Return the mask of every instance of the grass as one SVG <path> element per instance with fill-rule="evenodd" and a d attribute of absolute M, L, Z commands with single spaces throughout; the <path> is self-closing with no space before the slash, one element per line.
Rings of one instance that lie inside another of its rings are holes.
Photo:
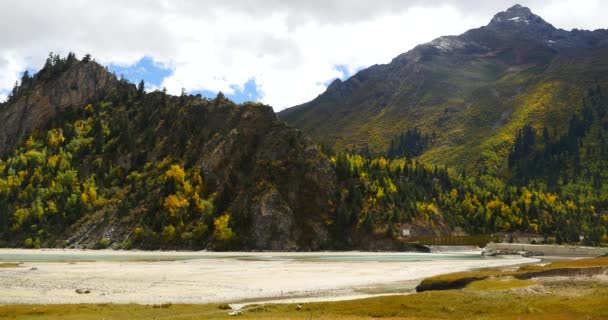
<path fill-rule="evenodd" d="M 608 310 L 603 303 L 608 300 L 608 288 L 600 286 L 584 288 L 551 290 L 552 294 L 521 293 L 510 290 L 501 284 L 500 291 L 489 287 L 472 290 L 454 290 L 426 292 L 412 295 L 383 297 L 349 301 L 304 304 L 300 311 L 293 304 L 254 306 L 245 309 L 240 319 L 371 319 L 375 318 L 390 319 L 571 319 L 597 319 L 608 318 Z M 173 305 L 163 308 L 140 305 L 87 304 L 83 305 L 64 305 L 32 306 L 28 305 L 0 306 L 0 318 L 13 319 L 67 319 L 209 319 L 229 319 L 228 310 L 221 309 L 219 305 Z M 576 295 L 572 295 L 572 290 L 576 290 Z"/>
<path fill-rule="evenodd" d="M 340 319 L 347 320 L 370 319 L 554 319 L 608 319 L 608 309 L 605 304 L 608 299 L 608 287 L 605 280 L 588 278 L 584 280 L 572 277 L 566 281 L 543 281 L 514 279 L 511 275 L 523 273 L 531 270 L 527 266 L 515 271 L 486 270 L 458 273 L 429 278 L 433 281 L 453 281 L 467 277 L 484 278 L 468 284 L 464 290 L 428 291 L 412 295 L 390 296 L 348 301 L 303 304 L 301 310 L 292 304 L 268 305 L 253 305 L 244 309 L 240 319 Z M 154 305 L 78 304 L 80 305 L 22 305 L 0 306 L 0 319 L 68 319 L 232 319 L 225 304 L 192 305 L 176 304 Z M 608 266 L 608 257 L 601 258 L 561 261 L 537 268 L 531 271 L 569 268 L 588 268 Z"/>
<path fill-rule="evenodd" d="M 14 263 L 10 262 L 12 263 L 0 263 L 0 268 L 15 268 L 20 266 L 20 264 L 18 263 Z"/>
<path fill-rule="evenodd" d="M 435 290 L 458 289 L 463 288 L 473 282 L 486 279 L 486 278 L 500 276 L 504 275 L 505 273 L 499 270 L 482 270 L 476 271 L 460 272 L 436 276 L 424 279 L 418 287 L 419 291 Z"/>
<path fill-rule="evenodd" d="M 502 277 L 491 277 L 483 280 L 471 282 L 466 288 L 468 290 L 483 291 L 506 290 L 531 286 L 536 284 L 536 282 L 529 280 L 520 280 L 513 277 L 506 276 Z"/>
<path fill-rule="evenodd" d="M 608 257 L 597 257 L 599 258 L 594 258 L 571 260 L 565 260 L 554 262 L 550 264 L 544 266 L 530 265 L 526 265 L 519 268 L 519 270 L 524 271 L 535 271 L 555 269 L 568 268 L 583 268 L 604 267 L 608 267 Z"/>
<path fill-rule="evenodd" d="M 514 276 L 525 278 L 526 273 L 532 273 L 542 271 L 562 269 L 575 269 L 596 268 L 600 267 L 604 268 L 608 268 L 608 257 L 593 258 L 573 260 L 564 260 L 541 266 L 537 265 L 525 265 L 520 267 L 514 271 L 502 271 L 494 269 L 454 273 L 441 275 L 424 279 L 419 286 L 420 291 L 434 290 L 457 289 L 473 285 L 478 281 L 482 281 L 491 278 L 513 277 Z"/>

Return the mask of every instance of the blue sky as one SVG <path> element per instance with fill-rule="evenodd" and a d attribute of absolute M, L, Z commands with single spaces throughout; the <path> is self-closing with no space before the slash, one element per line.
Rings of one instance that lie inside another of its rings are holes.
<path fill-rule="evenodd" d="M 165 79 L 174 74 L 171 68 L 155 62 L 151 57 L 144 57 L 132 65 L 122 65 L 112 64 L 108 65 L 108 69 L 118 77 L 122 77 L 137 85 L 143 79 L 145 83 L 145 87 L 147 91 L 160 90 Z M 259 101 L 262 95 L 258 90 L 255 79 L 251 78 L 241 86 L 235 85 L 230 86 L 234 92 L 230 94 L 225 94 L 228 98 L 235 102 L 240 103 L 247 101 Z M 344 80 L 352 75 L 346 65 L 338 65 L 333 68 L 340 73 L 339 78 Z M 210 98 L 214 98 L 218 92 L 207 90 L 186 91 L 191 94 L 200 94 L 205 97 Z M 335 79 L 325 81 L 324 85 L 327 86 Z"/>
<path fill-rule="evenodd" d="M 119 77 L 123 77 L 133 83 L 137 84 L 144 79 L 146 91 L 160 90 L 165 79 L 173 74 L 173 70 L 171 68 L 155 62 L 151 57 L 144 57 L 132 65 L 122 66 L 124 65 L 109 64 L 108 69 Z M 230 99 L 238 103 L 249 101 L 258 101 L 260 96 L 256 86 L 255 79 L 251 79 L 244 84 L 242 89 L 235 85 L 232 86 L 234 93 L 225 95 Z M 186 92 L 193 94 L 198 94 L 210 98 L 214 98 L 218 92 L 207 90 L 194 90 Z"/>

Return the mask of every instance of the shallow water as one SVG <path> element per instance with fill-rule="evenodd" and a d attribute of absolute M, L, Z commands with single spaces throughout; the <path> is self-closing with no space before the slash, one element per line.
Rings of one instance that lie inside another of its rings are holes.
<path fill-rule="evenodd" d="M 494 258 L 484 257 L 479 252 L 439 253 L 414 253 L 404 252 L 398 253 L 394 252 L 388 253 L 360 252 L 318 252 L 308 253 L 286 252 L 253 252 L 249 253 L 235 252 L 211 252 L 201 251 L 197 252 L 179 251 L 123 251 L 101 250 L 85 250 L 37 249 L 30 250 L 14 249 L 0 250 L 0 262 L 74 262 L 97 261 L 169 261 L 203 259 L 236 259 L 246 261 L 263 261 L 284 260 L 318 262 L 355 262 L 359 261 L 372 262 L 404 262 L 450 260 L 485 260 Z"/>

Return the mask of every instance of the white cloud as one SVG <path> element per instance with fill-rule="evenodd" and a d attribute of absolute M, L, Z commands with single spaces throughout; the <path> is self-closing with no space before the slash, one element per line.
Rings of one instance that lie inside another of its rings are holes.
<path fill-rule="evenodd" d="M 7 92 L 10 92 L 13 88 L 17 79 L 20 79 L 21 72 L 25 71 L 28 63 L 24 58 L 20 56 L 15 52 L 11 50 L 0 50 L 0 102 L 6 100 Z"/>
<path fill-rule="evenodd" d="M 235 88 L 241 89 L 248 80 L 255 79 L 262 101 L 274 106 L 276 110 L 311 100 L 325 89 L 325 83 L 343 74 L 334 67 L 344 65 L 350 72 L 377 63 L 386 63 L 399 54 L 442 35 L 460 33 L 468 29 L 486 24 L 496 12 L 504 10 L 515 3 L 509 0 L 487 1 L 427 0 L 319 0 L 297 1 L 268 0 L 264 1 L 238 0 L 177 1 L 158 0 L 104 1 L 67 0 L 59 1 L 27 0 L 18 2 L 0 1 L 0 21 L 11 29 L 0 33 L 0 91 L 10 89 L 24 68 L 40 68 L 49 51 L 65 53 L 71 50 L 80 55 L 91 53 L 99 62 L 130 65 L 146 55 L 175 72 L 162 83 L 173 93 L 179 93 L 181 89 L 233 92 Z M 560 28 L 597 28 L 606 24 L 600 13 L 608 11 L 608 2 L 589 0 L 561 0 L 551 1 L 532 0 L 522 3 Z"/>

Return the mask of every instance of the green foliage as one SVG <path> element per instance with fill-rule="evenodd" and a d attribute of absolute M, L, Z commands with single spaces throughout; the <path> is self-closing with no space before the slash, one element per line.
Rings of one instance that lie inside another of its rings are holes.
<path fill-rule="evenodd" d="M 213 189 L 204 184 L 200 165 L 188 160 L 193 158 L 197 150 L 185 146 L 203 138 L 193 132 L 194 124 L 200 120 L 197 107 L 192 106 L 193 97 L 183 95 L 180 100 L 158 93 L 145 94 L 126 82 L 121 82 L 115 92 L 104 101 L 77 109 L 69 108 L 57 115 L 51 128 L 43 132 L 35 132 L 0 161 L 0 237 L 14 245 L 34 247 L 44 243 L 52 245 L 78 221 L 83 222 L 103 215 L 107 222 L 117 223 L 118 227 L 134 230 L 131 241 L 138 246 L 148 248 L 171 247 L 204 247 L 209 239 L 215 213 Z M 31 79 L 43 82 L 48 81 L 66 71 L 76 60 L 71 54 L 66 60 L 51 54 L 44 69 Z M 157 136 L 167 136 L 165 150 L 158 151 Z M 118 239 L 104 239 L 93 246 L 103 247 Z M 146 154 L 155 155 L 151 162 Z"/>
<path fill-rule="evenodd" d="M 409 129 L 403 132 L 399 135 L 391 140 L 387 154 L 387 157 L 392 158 L 399 158 L 403 157 L 410 158 L 421 155 L 432 141 L 432 137 L 427 134 L 422 134 L 419 128 L 415 128 L 413 129 Z"/>
<path fill-rule="evenodd" d="M 270 182 L 286 176 L 296 180 L 306 175 L 307 163 L 295 163 L 301 171 L 292 171 L 293 162 L 268 161 L 270 169 L 262 173 L 245 160 L 235 161 L 224 181 L 217 181 L 205 175 L 199 146 L 215 138 L 219 125 L 209 119 L 208 110 L 229 106 L 221 112 L 232 112 L 234 104 L 221 95 L 212 101 L 185 95 L 173 97 L 163 92 L 146 93 L 121 80 L 114 92 L 102 101 L 61 112 L 45 131 L 35 132 L 0 160 L 0 238 L 13 246 L 55 245 L 76 227 L 101 221 L 123 229 L 116 234 L 130 234 L 130 243 L 141 248 L 205 248 L 210 242 L 221 245 L 238 244 L 249 234 L 251 213 L 247 205 L 235 206 L 235 198 L 246 204 L 260 192 L 277 186 Z M 608 222 L 608 175 L 605 138 L 605 101 L 599 89 L 594 89 L 564 135 L 546 134 L 539 135 L 534 126 L 525 127 L 515 138 L 515 145 L 509 158 L 511 181 L 496 174 L 475 173 L 467 176 L 465 172 L 398 156 L 412 156 L 421 151 L 429 138 L 418 131 L 407 131 L 395 143 L 395 152 L 387 159 L 347 153 L 336 153 L 325 147 L 324 154 L 331 155 L 337 179 L 333 193 L 322 199 L 329 204 L 326 220 L 334 240 L 345 243 L 359 236 L 394 237 L 402 225 L 410 223 L 443 233 L 459 226 L 471 234 L 520 231 L 537 233 L 560 242 L 576 242 L 581 234 L 590 245 L 605 242 Z M 243 186 L 238 173 L 252 172 L 263 179 L 255 186 Z M 60 74 L 65 67 L 62 62 L 51 62 L 47 72 Z M 525 167 L 533 159 L 544 159 L 547 168 Z M 294 213 L 298 218 L 319 207 L 302 205 L 309 210 Z M 316 190 L 301 188 L 297 191 L 314 198 Z M 247 129 L 237 131 L 235 138 L 253 131 Z M 297 143 L 296 138 L 285 140 L 292 149 Z M 501 130 L 501 139 L 513 139 L 513 130 L 508 137 Z M 126 239 L 108 239 L 108 243 L 120 243 Z M 243 152 L 240 159 L 251 157 L 252 153 Z M 544 97 L 539 110 L 549 105 Z M 35 79 L 46 81 L 45 75 L 35 75 Z M 238 193 L 247 187 L 249 194 Z M 255 151 L 256 145 L 244 147 Z M 332 179 L 334 173 L 328 172 L 327 178 Z"/>
<path fill-rule="evenodd" d="M 548 240 L 553 237 L 559 242 L 579 242 L 579 235 L 585 235 L 588 243 L 597 244 L 605 239 L 608 222 L 608 214 L 599 215 L 599 208 L 592 205 L 600 203 L 571 197 L 550 192 L 541 184 L 518 186 L 506 183 L 496 177 L 485 175 L 467 178 L 462 173 L 439 166 L 424 164 L 414 160 L 399 159 L 387 160 L 383 158 L 369 159 L 347 154 L 339 154 L 334 160 L 339 186 L 343 191 L 337 198 L 333 216 L 334 236 L 338 239 L 347 230 L 352 233 L 363 231 L 369 234 L 379 227 L 386 230 L 386 236 L 391 237 L 399 224 L 413 223 L 430 229 L 448 231 L 459 227 L 471 234 L 484 234 L 515 231 L 540 234 Z M 363 217 L 363 221 L 344 219 L 349 215 Z"/>
<path fill-rule="evenodd" d="M 27 248 L 34 248 L 34 240 L 33 242 L 32 238 L 27 238 L 24 243 L 24 246 Z"/>
<path fill-rule="evenodd" d="M 112 240 L 108 239 L 110 238 L 104 237 L 99 241 L 98 246 L 99 248 L 103 249 L 108 248 L 111 242 L 110 241 Z"/>

